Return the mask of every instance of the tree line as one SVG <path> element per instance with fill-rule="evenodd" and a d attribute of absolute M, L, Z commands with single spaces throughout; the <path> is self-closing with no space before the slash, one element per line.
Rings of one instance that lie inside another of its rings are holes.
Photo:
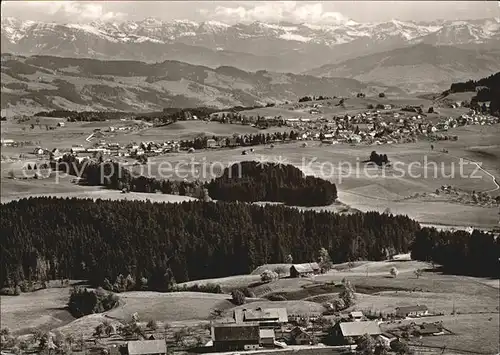
<path fill-rule="evenodd" d="M 3 205 L 0 220 L 2 257 L 0 263 L 0 284 L 4 287 L 15 287 L 25 281 L 30 282 L 61 279 L 86 279 L 94 286 L 101 286 L 119 279 L 119 275 L 128 275 L 137 288 L 165 291 L 171 289 L 175 282 L 247 274 L 260 264 L 283 262 L 290 253 L 296 262 L 309 262 L 317 259 L 317 251 L 323 246 L 334 263 L 360 259 L 381 260 L 395 252 L 407 252 L 414 235 L 420 229 L 419 224 L 405 216 L 392 216 L 375 212 L 341 215 L 325 212 L 301 211 L 281 205 L 259 205 L 233 202 L 210 203 L 199 201 L 168 204 L 135 201 L 117 201 L 81 199 L 62 199 L 44 197 L 18 200 Z"/>
<path fill-rule="evenodd" d="M 218 200 L 251 202 L 264 201 L 283 202 L 290 205 L 305 206 L 323 206 L 332 204 L 337 199 L 337 191 L 334 183 L 312 176 L 305 176 L 301 170 L 291 165 L 284 165 L 273 163 L 259 163 L 252 161 L 248 161 L 233 165 L 224 170 L 223 174 L 206 185 L 210 197 Z"/>
<path fill-rule="evenodd" d="M 226 168 L 221 176 L 205 183 L 200 181 L 181 181 L 142 176 L 133 176 L 131 172 L 116 162 L 106 161 L 79 161 L 75 156 L 68 154 L 61 158 L 59 162 L 51 162 L 51 167 L 56 170 L 63 171 L 68 174 L 82 177 L 80 183 L 92 186 L 104 186 L 111 189 L 147 193 L 161 192 L 165 194 L 173 194 L 193 197 L 205 200 L 215 199 L 225 201 L 234 201 L 255 202 L 259 201 L 282 202 L 290 205 L 303 206 L 324 206 L 332 204 L 337 199 L 337 191 L 334 183 L 312 176 L 305 177 L 301 170 L 291 165 L 268 163 L 260 163 L 253 161 L 249 161 L 238 163 Z"/>
<path fill-rule="evenodd" d="M 450 89 L 444 92 L 445 95 L 452 93 L 463 92 L 476 92 L 476 96 L 471 99 L 471 108 L 484 111 L 484 107 L 479 105 L 479 102 L 485 102 L 489 101 L 490 103 L 489 113 L 496 116 L 500 116 L 500 72 L 499 72 L 476 81 L 472 80 L 469 80 L 465 82 L 455 83 L 451 84 Z"/>
<path fill-rule="evenodd" d="M 219 146 L 233 147 L 242 146 L 250 146 L 261 145 L 279 141 L 287 141 L 285 140 L 296 141 L 299 137 L 299 133 L 292 130 L 289 132 L 276 132 L 264 134 L 260 133 L 242 135 L 224 136 L 213 136 L 211 139 L 218 143 Z M 187 148 L 202 149 L 209 148 L 208 141 L 211 137 L 204 136 L 200 136 L 190 140 L 184 140 L 180 142 L 180 148 Z"/>
<path fill-rule="evenodd" d="M 35 117 L 46 117 L 67 118 L 68 122 L 85 121 L 105 121 L 109 119 L 118 119 L 128 117 L 133 117 L 133 114 L 125 112 L 103 111 L 84 111 L 60 110 L 54 110 L 50 111 L 42 111 L 34 114 Z"/>
<path fill-rule="evenodd" d="M 454 273 L 479 276 L 499 277 L 500 242 L 500 238 L 494 236 L 493 234 L 476 230 L 471 233 L 464 231 L 458 231 L 452 232 L 446 231 L 440 232 L 435 229 L 423 228 L 416 233 L 411 252 L 412 259 L 424 261 L 431 261 L 441 265 L 445 271 Z"/>

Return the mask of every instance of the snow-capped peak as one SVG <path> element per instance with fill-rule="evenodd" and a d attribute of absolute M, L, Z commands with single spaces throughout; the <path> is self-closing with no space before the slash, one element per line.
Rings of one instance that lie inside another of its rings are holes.
<path fill-rule="evenodd" d="M 107 22 L 97 21 L 87 24 L 49 24 L 33 21 L 21 21 L 12 17 L 2 18 L 2 33 L 10 43 L 17 44 L 24 38 L 35 38 L 43 41 L 43 37 L 53 34 L 55 38 L 65 38 L 68 33 L 76 36 L 80 33 L 115 42 L 132 43 L 153 42 L 157 43 L 178 42 L 195 45 L 204 45 L 208 34 L 214 42 L 214 48 L 221 47 L 230 50 L 228 39 L 235 38 L 245 39 L 255 37 L 286 41 L 313 43 L 332 46 L 357 40 L 370 38 L 378 42 L 395 40 L 399 45 L 404 40 L 410 44 L 421 42 L 433 44 L 447 44 L 480 43 L 500 37 L 500 18 L 495 18 L 482 20 L 460 21 L 408 22 L 395 19 L 381 23 L 360 23 L 350 20 L 340 25 L 325 25 L 306 23 L 272 23 L 256 22 L 231 25 L 213 20 L 200 23 L 181 19 L 168 22 L 152 17 L 139 21 Z"/>

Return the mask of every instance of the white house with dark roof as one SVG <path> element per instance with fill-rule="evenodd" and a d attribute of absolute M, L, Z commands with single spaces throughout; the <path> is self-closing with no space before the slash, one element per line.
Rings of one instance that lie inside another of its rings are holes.
<path fill-rule="evenodd" d="M 167 350 L 166 343 L 164 339 L 156 340 L 132 341 L 127 342 L 127 349 L 128 355 L 167 355 Z"/>
<path fill-rule="evenodd" d="M 379 325 L 377 321 L 359 321 L 355 322 L 340 322 L 335 325 L 333 329 L 333 336 L 337 339 L 339 343 L 350 344 L 355 343 L 358 338 L 366 334 L 375 337 L 379 336 L 382 332 Z"/>

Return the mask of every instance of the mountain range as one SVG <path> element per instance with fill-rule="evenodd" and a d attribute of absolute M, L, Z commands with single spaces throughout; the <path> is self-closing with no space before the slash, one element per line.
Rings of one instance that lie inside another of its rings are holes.
<path fill-rule="evenodd" d="M 209 106 L 218 107 L 247 106 L 296 100 L 301 97 L 308 95 L 344 96 L 362 92 L 374 94 L 383 91 L 389 94 L 399 95 L 403 93 L 401 89 L 375 84 L 365 84 L 354 79 L 340 78 L 319 78 L 314 76 L 278 73 L 265 71 L 247 72 L 233 67 L 223 66 L 215 69 L 174 61 L 166 61 L 159 63 L 149 63 L 134 61 L 105 61 L 93 59 L 73 58 L 65 58 L 52 56 L 33 56 L 29 57 L 7 54 L 1 54 L 1 101 L 2 115 L 25 114 L 54 109 L 62 109 L 83 111 L 88 110 L 111 110 L 141 112 L 160 111 L 166 107 L 188 107 Z"/>
<path fill-rule="evenodd" d="M 284 23 L 275 24 L 258 22 L 231 25 L 213 21 L 198 23 L 185 20 L 166 22 L 151 18 L 140 21 L 112 22 L 94 22 L 87 24 L 59 24 L 34 21 L 21 21 L 14 18 L 2 18 L 1 29 L 1 52 L 25 55 L 53 55 L 71 57 L 103 59 L 138 60 L 148 62 L 160 62 L 166 60 L 179 60 L 192 64 L 213 67 L 232 65 L 248 71 L 266 70 L 297 73 L 349 59 L 422 43 L 437 46 L 453 46 L 473 50 L 484 50 L 500 47 L 500 18 L 478 20 L 454 21 L 414 22 L 393 21 L 369 24 L 350 21 L 340 26 Z"/>
<path fill-rule="evenodd" d="M 417 92 L 428 91 L 439 92 L 450 86 L 454 82 L 462 80 L 478 79 L 500 71 L 500 49 L 480 50 L 465 49 L 449 46 L 437 46 L 421 43 L 416 45 L 364 56 L 333 64 L 328 64 L 305 72 L 306 74 L 321 77 L 340 77 L 351 78 L 366 82 L 379 82 L 389 85 L 396 86 L 408 92 Z"/>

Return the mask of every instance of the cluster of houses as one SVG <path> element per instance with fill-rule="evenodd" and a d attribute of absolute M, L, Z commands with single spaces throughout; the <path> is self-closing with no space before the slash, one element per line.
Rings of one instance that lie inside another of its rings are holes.
<path fill-rule="evenodd" d="M 212 322 L 210 329 L 211 340 L 197 352 L 203 353 L 214 352 L 244 351 L 268 349 L 283 349 L 289 346 L 303 345 L 312 346 L 318 344 L 313 326 L 299 326 L 296 318 L 288 315 L 286 308 L 236 308 L 231 317 Z M 370 320 L 360 311 L 353 311 L 336 322 L 334 326 L 330 327 L 327 334 L 329 341 L 332 345 L 351 347 L 360 337 L 368 335 L 389 347 L 391 342 L 405 336 L 406 329 L 396 328 L 383 332 L 380 327 L 381 321 Z M 107 351 L 109 355 L 125 354 L 132 355 L 160 355 L 167 354 L 167 347 L 164 339 L 155 339 L 152 335 L 148 340 L 130 341 L 123 347 L 114 346 Z M 442 324 L 434 323 L 423 323 L 419 325 L 410 322 L 410 329 L 412 336 L 420 336 L 441 335 L 445 333 Z M 397 308 L 395 314 L 400 318 L 415 318 L 430 315 L 426 306 L 417 305 Z"/>
<path fill-rule="evenodd" d="M 238 309 L 234 310 L 232 318 L 224 320 L 212 325 L 211 330 L 212 346 L 217 351 L 257 350 L 261 347 L 268 347 L 273 348 L 280 345 L 276 342 L 276 331 L 283 332 L 285 324 L 289 322 L 286 308 L 258 308 L 256 309 Z"/>

